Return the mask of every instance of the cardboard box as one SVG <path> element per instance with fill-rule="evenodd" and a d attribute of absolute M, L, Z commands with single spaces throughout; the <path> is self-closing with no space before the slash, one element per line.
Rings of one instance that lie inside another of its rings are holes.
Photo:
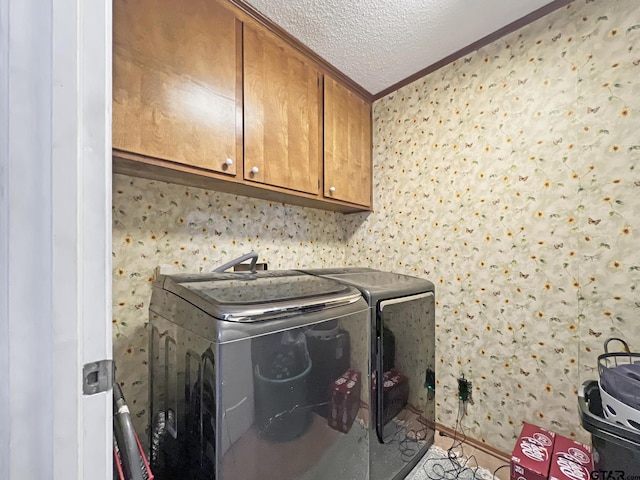
<path fill-rule="evenodd" d="M 512 452 L 510 476 L 511 480 L 546 480 L 548 477 L 551 461 L 554 443 L 556 434 L 531 424 L 524 423 L 521 433 Z"/>
<path fill-rule="evenodd" d="M 593 468 L 593 464 L 590 446 L 577 442 L 557 434 L 554 444 L 549 476 L 550 480 L 589 480 Z"/>
<path fill-rule="evenodd" d="M 343 375 L 332 383 L 329 390 L 329 406 L 328 425 L 332 428 L 343 433 L 348 433 L 356 417 L 360 406 L 361 388 L 361 373 L 352 369 L 348 369 Z"/>

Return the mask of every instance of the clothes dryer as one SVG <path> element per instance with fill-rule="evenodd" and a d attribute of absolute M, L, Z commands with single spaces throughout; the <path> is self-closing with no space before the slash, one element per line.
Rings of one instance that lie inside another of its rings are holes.
<path fill-rule="evenodd" d="M 371 326 L 370 384 L 372 403 L 370 421 L 370 479 L 375 480 L 388 480 L 404 478 L 433 443 L 435 427 L 435 289 L 432 282 L 420 278 L 366 268 L 312 269 L 304 272 L 341 282 L 359 289 L 369 305 Z"/>

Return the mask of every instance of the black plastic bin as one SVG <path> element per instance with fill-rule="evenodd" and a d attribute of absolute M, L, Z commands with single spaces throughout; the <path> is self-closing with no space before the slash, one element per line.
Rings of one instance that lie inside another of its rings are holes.
<path fill-rule="evenodd" d="M 632 430 L 624 426 L 615 424 L 604 418 L 603 414 L 599 387 L 597 381 L 593 380 L 584 382 L 578 396 L 579 407 L 582 426 L 591 433 L 594 463 L 594 470 L 608 472 L 624 472 L 625 479 L 632 475 L 640 475 L 640 432 Z"/>
<path fill-rule="evenodd" d="M 292 441 L 305 433 L 312 421 L 312 413 L 308 403 L 309 377 L 312 367 L 312 362 L 309 356 L 304 332 L 300 330 L 254 338 L 252 344 L 252 352 L 254 368 L 255 410 L 256 422 L 260 435 L 264 438 L 276 441 Z"/>

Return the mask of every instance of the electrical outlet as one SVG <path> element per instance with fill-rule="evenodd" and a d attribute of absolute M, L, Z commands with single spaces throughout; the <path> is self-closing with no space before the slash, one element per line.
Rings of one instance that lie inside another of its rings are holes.
<path fill-rule="evenodd" d="M 436 385 L 435 373 L 434 370 L 429 367 L 426 371 L 425 376 L 425 380 L 424 387 L 428 389 L 430 391 L 435 391 Z"/>
<path fill-rule="evenodd" d="M 472 382 L 464 378 L 463 374 L 458 380 L 458 397 L 460 401 L 465 402 L 473 403 L 472 394 Z"/>

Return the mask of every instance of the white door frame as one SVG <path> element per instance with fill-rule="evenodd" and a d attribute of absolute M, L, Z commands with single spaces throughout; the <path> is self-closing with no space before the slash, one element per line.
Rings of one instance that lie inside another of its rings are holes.
<path fill-rule="evenodd" d="M 83 364 L 111 357 L 111 1 L 53 0 L 0 0 L 0 478 L 13 480 L 48 479 L 111 479 L 111 422 L 112 400 L 110 391 L 90 396 L 82 395 L 82 370 Z"/>

